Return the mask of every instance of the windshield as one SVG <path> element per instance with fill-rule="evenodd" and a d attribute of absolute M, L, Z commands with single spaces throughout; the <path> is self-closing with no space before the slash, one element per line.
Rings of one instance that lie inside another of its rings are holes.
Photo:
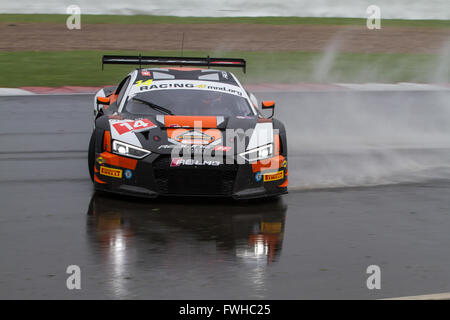
<path fill-rule="evenodd" d="M 253 113 L 246 99 L 236 95 L 220 92 L 213 91 L 184 89 L 178 90 L 160 90 L 152 92 L 139 93 L 129 100 L 125 106 L 125 111 L 133 114 L 148 115 L 164 114 L 185 115 L 212 115 L 235 116 L 251 116 Z"/>

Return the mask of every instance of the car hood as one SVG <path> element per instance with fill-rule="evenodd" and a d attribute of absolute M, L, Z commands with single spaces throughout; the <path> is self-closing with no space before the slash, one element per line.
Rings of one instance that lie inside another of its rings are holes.
<path fill-rule="evenodd" d="M 125 118 L 114 116 L 110 116 L 108 120 L 111 133 L 111 138 L 125 142 L 145 149 L 155 153 L 166 154 L 170 154 L 175 147 L 194 146 L 197 150 L 211 148 L 215 150 L 227 151 L 233 148 L 232 143 L 237 136 L 240 140 L 247 133 L 249 138 L 243 139 L 245 147 L 242 148 L 248 149 L 256 146 L 262 142 L 255 142 L 253 136 L 255 131 L 270 130 L 269 134 L 266 133 L 262 136 L 267 136 L 268 140 L 273 139 L 272 129 L 273 129 L 271 120 L 266 119 L 255 116 L 237 116 L 233 117 L 217 116 L 186 116 L 164 115 L 155 115 L 157 116 L 135 117 Z"/>

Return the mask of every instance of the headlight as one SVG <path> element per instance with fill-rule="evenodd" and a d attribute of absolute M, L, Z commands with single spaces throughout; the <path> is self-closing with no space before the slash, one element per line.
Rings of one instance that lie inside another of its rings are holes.
<path fill-rule="evenodd" d="M 259 147 L 242 153 L 239 155 L 250 162 L 266 159 L 273 156 L 273 144 L 271 143 L 264 146 Z"/>
<path fill-rule="evenodd" d="M 113 153 L 124 156 L 126 156 L 134 158 L 141 159 L 152 153 L 149 151 L 141 148 L 122 142 L 115 140 L 114 140 L 112 145 L 112 149 Z"/>

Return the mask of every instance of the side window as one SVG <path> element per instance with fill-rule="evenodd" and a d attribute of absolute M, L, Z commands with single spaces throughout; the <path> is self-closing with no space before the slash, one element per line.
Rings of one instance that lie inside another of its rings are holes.
<path fill-rule="evenodd" d="M 118 107 L 121 103 L 125 93 L 128 87 L 129 82 L 131 77 L 129 76 L 123 80 L 119 85 L 117 89 L 118 91 L 117 105 Z"/>

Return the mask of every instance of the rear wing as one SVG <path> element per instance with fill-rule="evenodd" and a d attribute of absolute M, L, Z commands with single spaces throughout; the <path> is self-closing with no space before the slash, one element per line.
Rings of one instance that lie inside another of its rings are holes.
<path fill-rule="evenodd" d="M 246 62 L 244 59 L 236 58 L 210 58 L 209 56 L 205 58 L 191 57 L 168 57 L 146 56 L 126 56 L 104 55 L 102 59 L 102 71 L 104 64 L 121 64 L 140 65 L 140 69 L 142 65 L 156 65 L 179 66 L 185 66 L 214 67 L 237 67 L 242 68 L 244 73 L 246 72 Z"/>

